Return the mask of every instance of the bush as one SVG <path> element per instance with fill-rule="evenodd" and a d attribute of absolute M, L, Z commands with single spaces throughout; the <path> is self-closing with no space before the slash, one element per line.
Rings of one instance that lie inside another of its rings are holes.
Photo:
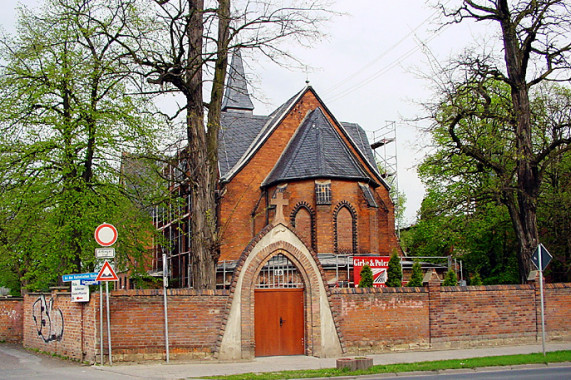
<path fill-rule="evenodd" d="M 423 285 L 422 280 L 423 282 L 423 274 L 421 266 L 419 262 L 415 261 L 413 264 L 412 268 L 412 272 L 410 280 L 408 283 L 409 288 L 410 287 L 422 287 Z"/>
<path fill-rule="evenodd" d="M 365 264 L 362 268 L 360 274 L 361 278 L 358 286 L 361 288 L 369 288 L 373 287 L 373 276 L 372 271 L 369 265 Z"/>
<path fill-rule="evenodd" d="M 388 268 L 388 274 L 387 272 L 388 278 L 386 284 L 387 287 L 398 287 L 402 286 L 402 270 L 400 262 L 400 258 L 396 250 L 394 250 L 392 255 L 389 261 Z"/>
<path fill-rule="evenodd" d="M 470 281 L 470 285 L 475 286 L 479 286 L 483 285 L 483 283 L 479 273 L 475 273 L 474 276 L 471 277 Z"/>
<path fill-rule="evenodd" d="M 450 269 L 446 274 L 442 285 L 445 286 L 456 286 L 458 285 L 458 281 L 457 276 L 454 270 Z"/>

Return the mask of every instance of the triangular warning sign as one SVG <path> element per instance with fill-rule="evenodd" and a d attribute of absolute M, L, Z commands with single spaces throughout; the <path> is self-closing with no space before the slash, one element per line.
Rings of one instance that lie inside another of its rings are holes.
<path fill-rule="evenodd" d="M 103 265 L 96 278 L 96 281 L 117 281 L 119 280 L 117 276 L 109 262 L 106 259 Z"/>

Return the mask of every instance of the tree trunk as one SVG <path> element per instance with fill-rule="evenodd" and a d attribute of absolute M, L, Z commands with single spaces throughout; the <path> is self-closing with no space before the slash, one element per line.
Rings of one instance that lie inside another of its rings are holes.
<path fill-rule="evenodd" d="M 528 273 L 532 268 L 531 255 L 538 243 L 538 233 L 535 221 L 536 215 L 535 211 L 531 212 L 529 208 L 527 209 L 519 205 L 519 197 L 515 197 L 511 192 L 504 202 L 507 206 L 518 243 L 519 254 L 518 255 L 518 264 L 521 283 L 526 281 Z"/>
<path fill-rule="evenodd" d="M 198 0 L 190 3 L 190 18 L 186 32 L 189 42 L 189 47 L 187 59 L 188 68 L 185 73 L 185 81 L 189 86 L 189 90 L 186 94 L 187 118 L 186 116 L 188 146 L 183 153 L 182 159 L 188 162 L 191 192 L 191 203 L 190 218 L 192 238 L 191 243 L 191 273 L 194 289 L 214 289 L 216 282 L 215 278 L 216 258 L 216 214 L 215 189 L 217 170 L 217 165 L 212 165 L 209 156 L 204 120 L 202 84 L 202 71 L 203 1 Z"/>
<path fill-rule="evenodd" d="M 528 87 L 526 80 L 526 76 L 529 52 L 525 52 L 520 45 L 516 31 L 516 26 L 512 19 L 507 1 L 501 0 L 498 4 L 498 13 L 503 35 L 506 68 L 511 89 L 511 95 L 515 120 L 517 191 L 515 199 L 511 197 L 508 207 L 519 245 L 519 254 L 518 258 L 520 278 L 523 283 L 531 269 L 531 256 L 534 249 L 539 243 L 536 215 L 541 178 L 533 151 L 532 140 L 531 112 Z"/>

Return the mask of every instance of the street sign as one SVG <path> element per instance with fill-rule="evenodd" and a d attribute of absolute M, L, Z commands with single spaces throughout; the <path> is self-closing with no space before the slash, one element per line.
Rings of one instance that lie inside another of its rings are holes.
<path fill-rule="evenodd" d="M 83 285 L 100 285 L 100 283 L 99 281 L 91 280 L 80 280 L 80 284 Z"/>
<path fill-rule="evenodd" d="M 62 277 L 62 281 L 64 282 L 68 282 L 78 280 L 95 280 L 98 274 L 97 272 L 93 272 L 91 273 L 73 274 L 63 275 Z"/>
<path fill-rule="evenodd" d="M 116 241 L 118 236 L 117 230 L 112 224 L 104 223 L 96 228 L 95 233 L 95 239 L 98 244 L 104 247 L 112 246 Z"/>
<path fill-rule="evenodd" d="M 106 259 L 103 265 L 95 280 L 98 281 L 119 281 L 118 277 L 110 264 Z"/>
<path fill-rule="evenodd" d="M 532 261 L 535 266 L 541 271 L 545 270 L 545 269 L 553 257 L 551 255 L 544 246 L 540 243 L 534 251 L 533 255 L 532 256 Z M 539 254 L 540 256 L 541 254 L 541 262 L 540 259 Z M 540 266 L 541 263 L 541 268 Z"/>
<path fill-rule="evenodd" d="M 89 302 L 89 286 L 81 284 L 81 280 L 74 280 L 73 282 L 72 280 L 72 285 L 71 290 L 72 288 L 71 297 L 71 302 Z"/>
<path fill-rule="evenodd" d="M 96 258 L 114 258 L 115 256 L 115 249 L 113 248 L 96 248 L 95 250 L 95 254 Z"/>

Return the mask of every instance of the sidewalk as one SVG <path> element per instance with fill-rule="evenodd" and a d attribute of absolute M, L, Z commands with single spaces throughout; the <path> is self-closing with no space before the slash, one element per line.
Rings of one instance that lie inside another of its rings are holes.
<path fill-rule="evenodd" d="M 280 357 L 260 357 L 250 361 L 228 362 L 209 361 L 191 362 L 180 362 L 144 364 L 115 364 L 111 366 L 93 366 L 93 368 L 109 373 L 111 379 L 113 374 L 119 374 L 148 379 L 174 379 L 197 378 L 209 376 L 220 376 L 244 373 L 254 373 L 290 370 L 304 370 L 309 369 L 332 368 L 336 367 L 336 358 L 319 358 L 304 356 L 282 356 Z M 452 350 L 392 352 L 367 356 L 373 358 L 374 365 L 404 363 L 452 359 L 459 359 L 489 356 L 494 356 L 542 352 L 542 345 L 505 346 Z M 571 342 L 566 343 L 546 343 L 546 351 L 571 350 Z"/>

